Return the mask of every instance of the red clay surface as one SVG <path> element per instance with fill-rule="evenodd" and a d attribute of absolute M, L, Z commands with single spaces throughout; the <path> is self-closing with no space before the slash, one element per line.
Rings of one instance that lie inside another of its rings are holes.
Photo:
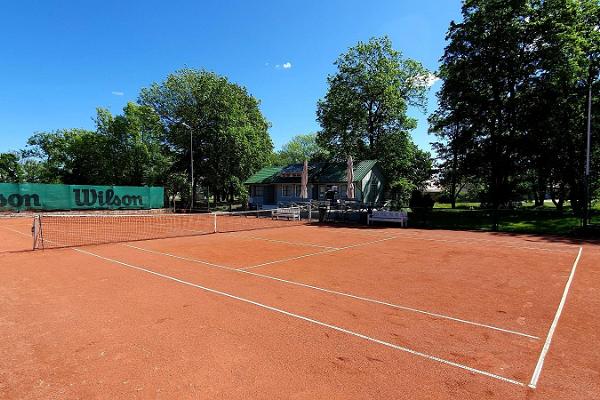
<path fill-rule="evenodd" d="M 581 244 L 540 237 L 463 232 L 306 226 L 31 252 L 17 252 L 30 248 L 29 222 L 0 220 L 0 398 L 272 398 L 541 399 L 600 399 L 600 295 L 600 246 L 586 242 L 536 389 L 528 387 Z"/>
<path fill-rule="evenodd" d="M 33 242 L 31 230 L 33 223 L 33 216 L 22 217 L 0 217 L 0 253 L 7 252 L 14 252 L 32 250 Z"/>

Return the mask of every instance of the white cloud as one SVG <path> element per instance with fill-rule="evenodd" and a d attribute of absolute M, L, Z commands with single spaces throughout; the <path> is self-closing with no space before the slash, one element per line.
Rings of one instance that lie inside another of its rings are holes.
<path fill-rule="evenodd" d="M 437 82 L 441 80 L 441 78 L 440 78 L 434 74 L 429 74 L 426 78 L 426 83 L 428 87 L 430 87 L 434 85 Z"/>
<path fill-rule="evenodd" d="M 287 62 L 283 64 L 283 68 L 286 69 L 290 69 L 292 68 L 292 64 L 289 62 Z"/>
<path fill-rule="evenodd" d="M 120 91 L 112 91 L 111 93 L 116 96 L 123 96 L 124 94 L 124 92 Z"/>
<path fill-rule="evenodd" d="M 276 64 L 275 67 L 277 69 L 281 68 L 280 67 L 280 64 Z"/>

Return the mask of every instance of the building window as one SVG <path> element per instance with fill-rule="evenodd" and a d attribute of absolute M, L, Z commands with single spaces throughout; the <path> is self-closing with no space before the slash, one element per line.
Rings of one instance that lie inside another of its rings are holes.
<path fill-rule="evenodd" d="M 323 199 L 325 198 L 325 194 L 327 190 L 327 187 L 324 185 L 319 185 L 319 199 Z"/>
<path fill-rule="evenodd" d="M 281 192 L 283 197 L 290 197 L 291 193 L 291 188 L 289 187 L 293 185 L 282 185 L 282 192 Z"/>
<path fill-rule="evenodd" d="M 295 197 L 299 198 L 301 197 L 301 193 L 302 185 L 294 185 L 295 189 Z"/>

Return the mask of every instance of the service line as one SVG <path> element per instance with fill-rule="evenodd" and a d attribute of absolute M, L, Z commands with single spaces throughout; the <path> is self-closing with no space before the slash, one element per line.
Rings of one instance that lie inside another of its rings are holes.
<path fill-rule="evenodd" d="M 273 276 L 216 264 L 205 261 L 164 252 L 149 249 L 133 245 L 125 244 L 124 246 L 146 252 L 204 265 L 236 272 L 288 284 L 302 287 L 327 293 L 350 298 L 357 300 L 385 306 L 396 309 L 425 315 L 433 317 L 493 330 L 514 335 L 526 337 L 530 339 L 539 340 L 539 337 L 516 331 L 502 328 L 492 325 L 476 322 L 446 315 L 391 303 L 379 300 L 338 291 L 294 281 L 284 279 Z"/>
<path fill-rule="evenodd" d="M 393 236 L 369 242 L 356 244 L 343 247 L 335 248 L 318 252 L 313 253 L 309 253 L 304 255 L 293 257 L 277 260 L 267 262 L 243 268 L 238 268 L 241 270 L 246 270 L 253 269 L 269 265 L 271 265 L 300 259 L 313 256 L 336 252 L 351 248 L 365 246 L 385 241 L 391 240 L 397 237 Z"/>
<path fill-rule="evenodd" d="M 203 286 L 138 266 L 130 264 L 114 259 L 106 257 L 74 247 L 74 251 L 91 256 L 129 268 L 143 272 L 211 293 L 256 306 L 277 313 L 281 314 L 349 335 L 356 337 L 422 358 L 442 364 L 465 370 L 472 373 L 520 386 L 525 386 L 525 384 L 516 380 L 498 375 L 490 372 L 470 367 L 466 365 L 458 363 L 411 349 L 371 337 L 348 329 L 314 319 L 298 314 L 241 297 L 225 292 Z"/>

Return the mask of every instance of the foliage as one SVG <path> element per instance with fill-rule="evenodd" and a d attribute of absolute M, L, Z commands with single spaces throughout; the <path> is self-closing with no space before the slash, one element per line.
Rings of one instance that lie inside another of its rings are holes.
<path fill-rule="evenodd" d="M 80 129 L 70 129 L 51 132 L 40 132 L 33 135 L 28 141 L 28 147 L 23 152 L 25 156 L 41 162 L 44 166 L 40 169 L 41 179 L 44 183 L 56 183 L 99 184 L 103 183 L 104 165 L 109 162 L 102 153 L 103 145 L 101 138 L 92 131 Z"/>
<path fill-rule="evenodd" d="M 429 177 L 426 160 L 429 155 L 418 150 L 412 141 L 408 132 L 416 127 L 416 120 L 407 116 L 408 106 L 424 107 L 430 74 L 418 61 L 403 58 L 401 53 L 393 49 L 389 37 L 373 38 L 366 43 L 360 42 L 339 57 L 335 63 L 337 70 L 335 74 L 328 77 L 328 91 L 324 99 L 319 101 L 317 107 L 317 119 L 322 128 L 317 137 L 319 144 L 329 151 L 334 159 L 343 160 L 350 154 L 356 159 L 378 159 L 389 186 L 398 186 L 399 179 L 408 177 L 409 181 L 416 186 L 422 185 Z M 409 177 L 414 170 L 418 172 Z M 420 168 L 412 169 L 416 164 Z"/>
<path fill-rule="evenodd" d="M 112 116 L 108 110 L 98 108 L 96 121 L 97 127 L 97 133 L 103 137 L 104 150 L 110 162 L 106 167 L 107 180 L 119 185 L 158 185 L 164 182 L 171 163 L 168 153 L 163 151 L 162 141 L 164 134 L 159 116 L 150 107 L 129 103 L 124 107 L 122 115 Z"/>
<path fill-rule="evenodd" d="M 330 156 L 328 151 L 321 147 L 318 143 L 316 134 L 301 134 L 293 137 L 290 141 L 283 145 L 281 150 L 276 155 L 273 164 L 285 166 L 289 164 L 302 163 L 306 160 L 310 162 L 315 162 L 327 160 Z"/>
<path fill-rule="evenodd" d="M 161 139 L 162 129 L 157 115 L 149 108 L 130 103 L 124 109 L 124 114 L 114 117 L 105 109 L 97 109 L 97 131 L 73 129 L 36 133 L 28 141 L 28 147 L 23 153 L 28 159 L 24 164 L 33 181 L 48 183 L 85 184 L 120 185 L 158 185 L 164 182 L 169 166 L 169 158 L 162 153 Z"/>
<path fill-rule="evenodd" d="M 7 183 L 17 183 L 21 181 L 23 174 L 22 166 L 19 162 L 19 158 L 18 154 L 12 153 L 0 153 L 0 182 Z"/>
<path fill-rule="evenodd" d="M 439 74 L 444 82 L 438 96 L 438 109 L 430 118 L 430 129 L 439 138 L 434 147 L 438 155 L 439 182 L 455 200 L 466 182 L 480 182 L 484 184 L 483 200 L 495 209 L 533 193 L 537 204 L 542 204 L 546 194 L 550 192 L 560 208 L 568 195 L 575 207 L 581 202 L 586 100 L 587 88 L 597 78 L 600 38 L 597 28 L 600 20 L 600 5 L 594 0 L 467 0 L 462 7 L 462 22 L 452 22 L 447 35 L 448 40 Z M 594 104 L 599 102 L 596 94 Z M 600 153 L 594 150 L 595 158 Z"/>
<path fill-rule="evenodd" d="M 194 161 L 195 186 L 200 179 L 203 185 L 213 188 L 212 193 L 227 193 L 233 196 L 239 188 L 234 179 L 242 181 L 263 166 L 269 163 L 272 150 L 272 143 L 267 131 L 269 125 L 259 109 L 259 101 L 250 95 L 245 88 L 230 82 L 224 77 L 202 70 L 184 69 L 168 76 L 162 83 L 155 83 L 141 91 L 138 103 L 156 110 L 166 131 L 166 139 L 174 158 L 174 168 L 178 171 L 189 171 L 191 145 Z"/>

